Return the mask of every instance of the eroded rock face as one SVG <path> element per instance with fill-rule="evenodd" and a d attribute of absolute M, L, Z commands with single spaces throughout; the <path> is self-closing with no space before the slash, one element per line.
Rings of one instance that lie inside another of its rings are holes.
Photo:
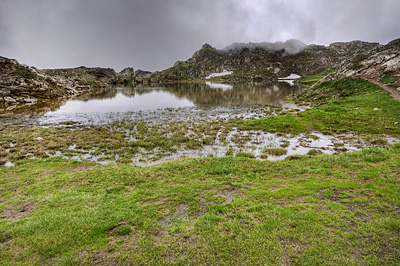
<path fill-rule="evenodd" d="M 322 81 L 336 79 L 344 77 L 360 77 L 384 83 L 386 83 L 385 76 L 390 77 L 390 82 L 392 87 L 400 87 L 400 39 L 393 41 L 386 45 L 377 48 L 366 53 L 360 54 L 340 65 L 337 70 L 327 77 Z"/>
<path fill-rule="evenodd" d="M 16 60 L 3 57 L 0 57 L 0 104 L 12 105 L 21 103 L 30 104 L 34 104 L 38 102 L 56 98 L 65 98 L 79 94 L 81 92 L 77 88 L 77 84 L 71 81 L 61 79 L 47 75 L 42 71 L 35 68 L 20 64 Z"/>

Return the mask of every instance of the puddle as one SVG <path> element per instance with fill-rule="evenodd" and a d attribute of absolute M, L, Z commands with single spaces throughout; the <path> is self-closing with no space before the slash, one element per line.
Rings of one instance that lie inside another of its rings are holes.
<path fill-rule="evenodd" d="M 3 165 L 6 167 L 13 167 L 16 165 L 12 163 L 13 162 L 8 161 Z"/>

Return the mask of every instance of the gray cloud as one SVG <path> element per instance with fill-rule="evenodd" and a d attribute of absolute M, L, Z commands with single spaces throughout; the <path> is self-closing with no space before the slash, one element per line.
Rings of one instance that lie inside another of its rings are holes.
<path fill-rule="evenodd" d="M 396 0 L 225 0 L 109 0 L 1 0 L 0 5 L 0 54 L 40 68 L 74 67 L 79 65 L 111 67 L 119 70 L 126 66 L 151 70 L 160 70 L 171 66 L 175 61 L 187 59 L 206 42 L 218 48 L 222 48 L 234 42 L 275 42 L 295 38 L 307 43 L 327 44 L 337 41 L 348 41 L 357 39 L 385 43 L 400 36 L 397 14 L 400 10 L 400 1 Z"/>

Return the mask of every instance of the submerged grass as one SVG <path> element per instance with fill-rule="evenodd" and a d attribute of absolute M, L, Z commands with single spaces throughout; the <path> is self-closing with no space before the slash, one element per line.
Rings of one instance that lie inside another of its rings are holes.
<path fill-rule="evenodd" d="M 0 247 L 0 259 L 4 265 L 18 264 L 31 265 L 47 264 L 70 265 L 116 264 L 151 265 L 197 265 L 210 264 L 233 265 L 242 264 L 297 265 L 396 265 L 400 260 L 400 218 L 400 192 L 399 185 L 400 143 L 384 150 L 372 149 L 330 156 L 318 155 L 312 158 L 304 156 L 297 160 L 275 162 L 261 161 L 239 157 L 180 159 L 149 167 L 139 167 L 116 163 L 103 165 L 52 158 L 43 160 L 33 159 L 20 161 L 12 168 L 0 168 Z"/>

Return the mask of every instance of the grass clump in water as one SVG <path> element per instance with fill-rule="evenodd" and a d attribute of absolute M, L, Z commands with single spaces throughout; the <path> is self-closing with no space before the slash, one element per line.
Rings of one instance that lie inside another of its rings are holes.
<path fill-rule="evenodd" d="M 263 154 L 268 155 L 279 156 L 287 154 L 287 150 L 283 148 L 267 148 L 263 149 Z"/>

